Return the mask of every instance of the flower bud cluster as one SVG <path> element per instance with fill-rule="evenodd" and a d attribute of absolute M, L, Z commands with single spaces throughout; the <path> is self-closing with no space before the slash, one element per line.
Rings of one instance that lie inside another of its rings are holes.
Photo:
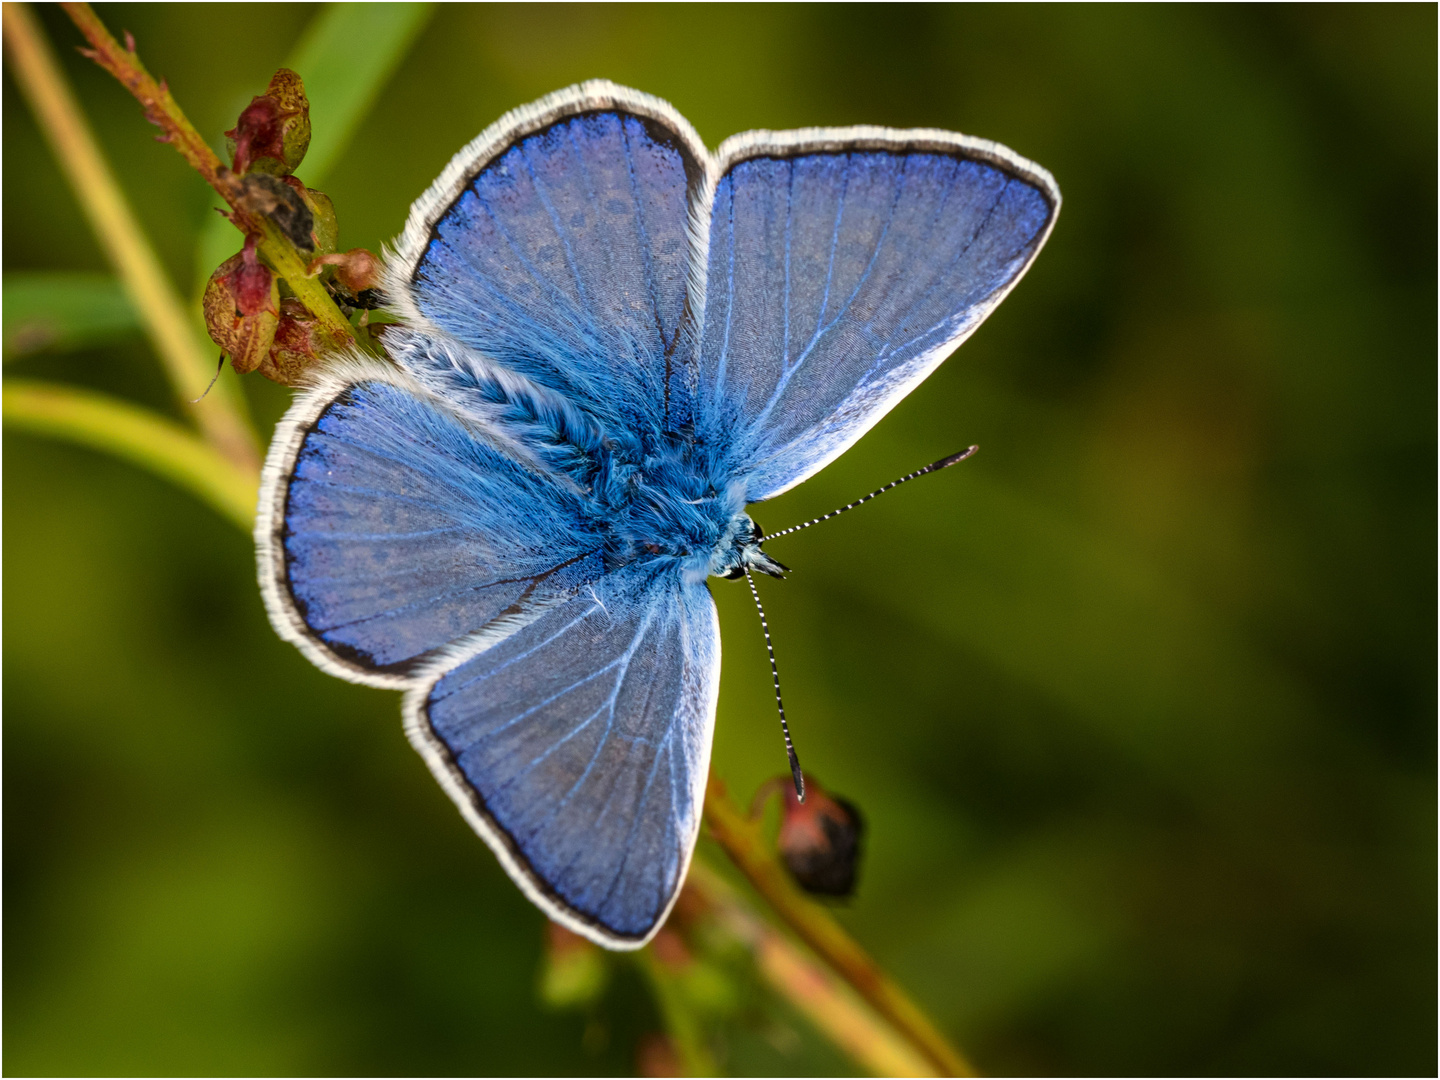
<path fill-rule="evenodd" d="M 364 333 L 379 276 L 379 259 L 365 249 L 338 251 L 339 229 L 333 202 L 324 193 L 308 188 L 293 173 L 303 160 L 311 138 L 309 105 L 300 75 L 282 67 L 271 80 L 264 94 L 253 98 L 226 136 L 233 166 L 221 176 L 227 199 L 251 218 L 267 218 L 296 249 L 310 257 L 308 275 L 319 277 L 360 333 Z M 243 250 L 213 271 L 204 294 L 203 307 L 208 333 L 240 374 L 256 371 L 268 378 L 292 386 L 301 381 L 306 368 L 341 343 L 333 339 L 258 254 L 259 234 L 247 235 Z"/>

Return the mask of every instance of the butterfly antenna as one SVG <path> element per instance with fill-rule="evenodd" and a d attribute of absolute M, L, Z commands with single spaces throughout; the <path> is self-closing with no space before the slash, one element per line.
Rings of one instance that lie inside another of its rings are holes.
<path fill-rule="evenodd" d="M 799 801 L 803 803 L 805 798 L 804 779 L 795 749 L 789 731 L 782 699 L 777 665 L 767 619 L 752 576 L 748 568 L 745 568 L 745 575 L 758 611 L 768 652 L 781 726 L 793 780 Z"/>
<path fill-rule="evenodd" d="M 966 449 L 923 467 L 892 482 L 838 509 L 817 518 L 763 537 L 766 543 L 775 539 L 816 525 L 862 505 L 871 500 L 909 481 L 924 475 L 941 470 L 965 460 L 977 452 L 979 446 L 973 445 Z"/>

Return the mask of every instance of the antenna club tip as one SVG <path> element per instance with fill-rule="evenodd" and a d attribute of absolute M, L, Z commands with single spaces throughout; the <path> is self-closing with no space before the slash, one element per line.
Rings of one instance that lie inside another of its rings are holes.
<path fill-rule="evenodd" d="M 967 459 L 975 454 L 979 449 L 978 445 L 972 445 L 965 449 L 940 460 L 930 467 L 934 470 L 942 469 L 958 463 Z"/>

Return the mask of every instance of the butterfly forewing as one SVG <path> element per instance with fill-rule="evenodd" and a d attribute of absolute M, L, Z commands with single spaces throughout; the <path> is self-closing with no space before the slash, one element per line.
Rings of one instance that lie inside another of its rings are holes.
<path fill-rule="evenodd" d="M 724 171 L 717 184 L 711 219 L 704 333 L 700 357 L 701 399 L 709 404 L 709 427 L 731 440 L 735 473 L 745 476 L 749 501 L 768 498 L 804 479 L 847 448 L 975 329 L 1029 264 L 1050 231 L 1059 195 L 1045 172 L 991 144 L 943 133 L 838 130 L 739 136 L 721 150 Z"/>
<path fill-rule="evenodd" d="M 456 179 L 438 184 L 426 215 L 407 230 L 406 243 L 415 250 L 395 272 L 397 290 L 424 320 L 493 360 L 567 396 L 597 416 L 626 425 L 665 415 L 672 380 L 684 387 L 674 368 L 694 348 L 688 328 L 689 207 L 706 187 L 708 156 L 683 119 L 656 99 L 614 88 L 561 95 L 517 112 L 468 150 Z"/>

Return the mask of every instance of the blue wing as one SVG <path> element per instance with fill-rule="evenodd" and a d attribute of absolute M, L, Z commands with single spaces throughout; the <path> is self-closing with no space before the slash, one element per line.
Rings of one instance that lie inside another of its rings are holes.
<path fill-rule="evenodd" d="M 698 831 L 718 685 L 719 634 L 709 593 L 664 558 L 626 565 L 653 528 L 686 531 L 706 501 L 767 498 L 805 478 L 852 443 L 972 331 L 1025 270 L 1051 229 L 1060 198 L 1048 174 L 997 146 L 943 133 L 857 129 L 738 137 L 711 159 L 685 121 L 661 101 L 605 83 L 587 83 L 510 114 L 463 151 L 415 207 L 386 274 L 386 289 L 408 324 L 385 338 L 399 369 L 355 362 L 334 366 L 286 415 L 268 457 L 256 530 L 262 588 L 275 627 L 325 670 L 356 681 L 407 688 L 407 732 L 443 785 L 525 891 L 550 915 L 612 948 L 638 947 L 656 931 L 677 896 Z"/>
<path fill-rule="evenodd" d="M 257 529 L 261 584 L 276 628 L 322 667 L 349 680 L 401 687 L 436 650 L 469 634 L 501 634 L 538 605 L 601 574 L 600 541 L 577 495 L 546 471 L 524 466 L 496 445 L 487 429 L 443 403 L 394 370 L 376 365 L 342 367 L 297 402 L 272 443 Z"/>
<path fill-rule="evenodd" d="M 689 202 L 704 190 L 709 158 L 690 126 L 664 102 L 608 83 L 592 81 L 507 114 L 459 154 L 429 192 L 416 203 L 396 254 L 387 268 L 387 289 L 413 326 L 441 331 L 505 368 L 563 395 L 615 431 L 655 423 L 666 426 L 670 392 L 692 385 L 676 368 L 694 354 L 686 285 L 690 268 Z"/>
<path fill-rule="evenodd" d="M 813 474 L 859 438 L 973 331 L 1023 273 L 1048 235 L 1060 202 L 1058 190 L 1046 171 L 993 144 L 940 132 L 847 129 L 739 136 L 723 145 L 710 225 L 705 315 L 699 365 L 702 427 L 712 438 L 732 438 L 732 469 L 746 480 L 747 502 L 771 497 Z"/>
<path fill-rule="evenodd" d="M 686 583 L 677 571 L 645 571 L 632 566 L 614 572 L 513 634 L 415 688 L 407 699 L 407 731 L 441 783 L 532 899 L 554 918 L 615 948 L 643 945 L 662 922 L 681 886 L 699 827 L 718 689 L 719 635 L 713 603 L 702 583 Z"/>

